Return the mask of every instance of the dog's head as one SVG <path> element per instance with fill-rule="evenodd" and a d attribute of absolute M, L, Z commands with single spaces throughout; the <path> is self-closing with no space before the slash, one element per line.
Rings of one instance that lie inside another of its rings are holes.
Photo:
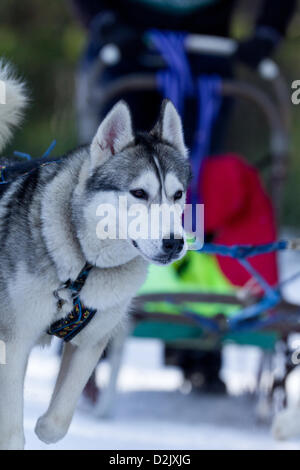
<path fill-rule="evenodd" d="M 90 162 L 89 175 L 85 184 L 86 199 L 85 216 L 89 218 L 89 227 L 95 227 L 98 239 L 120 239 L 125 241 L 124 249 L 136 254 L 138 253 L 149 261 L 159 264 L 167 264 L 182 257 L 186 251 L 186 242 L 182 224 L 182 213 L 185 201 L 187 187 L 189 183 L 191 174 L 187 151 L 184 142 L 181 120 L 173 104 L 166 99 L 163 103 L 158 121 L 151 133 L 134 134 L 130 112 L 126 103 L 122 101 L 116 104 L 100 125 L 90 147 Z"/>

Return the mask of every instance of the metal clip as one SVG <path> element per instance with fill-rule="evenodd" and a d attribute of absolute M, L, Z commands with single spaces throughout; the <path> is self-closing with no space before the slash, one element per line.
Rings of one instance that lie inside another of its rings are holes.
<path fill-rule="evenodd" d="M 57 299 L 57 306 L 58 310 L 61 310 L 63 306 L 66 302 L 66 300 L 60 297 L 59 292 L 59 291 L 67 288 L 68 286 L 68 284 L 66 283 L 64 283 L 60 286 L 54 291 L 53 292 L 54 297 Z"/>

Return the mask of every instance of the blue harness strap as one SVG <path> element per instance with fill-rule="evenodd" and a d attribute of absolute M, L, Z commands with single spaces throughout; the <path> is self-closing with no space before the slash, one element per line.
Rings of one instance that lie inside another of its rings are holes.
<path fill-rule="evenodd" d="M 26 160 L 28 161 L 24 164 L 23 162 L 15 162 L 7 164 L 0 165 L 0 185 L 8 184 L 14 181 L 16 177 L 25 176 L 33 172 L 38 168 L 51 164 L 54 162 L 58 162 L 60 160 L 46 160 L 50 155 L 56 144 L 56 140 L 53 140 L 52 142 L 41 158 L 37 159 L 32 159 L 31 155 L 23 152 L 18 151 L 14 151 L 14 155 Z"/>

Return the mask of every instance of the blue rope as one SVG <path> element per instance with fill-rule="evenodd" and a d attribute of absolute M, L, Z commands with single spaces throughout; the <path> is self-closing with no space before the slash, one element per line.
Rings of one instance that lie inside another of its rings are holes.
<path fill-rule="evenodd" d="M 46 158 L 49 156 L 56 145 L 56 140 L 53 140 L 48 148 L 42 156 L 41 158 Z M 25 153 L 17 151 L 14 151 L 14 155 L 18 156 L 19 157 L 27 159 L 28 161 L 32 160 L 32 158 L 30 154 Z"/>
<path fill-rule="evenodd" d="M 229 246 L 210 243 L 206 243 L 197 251 L 209 254 L 215 254 L 224 256 L 228 256 L 237 259 L 243 259 L 259 255 L 271 253 L 276 251 L 280 251 L 288 249 L 289 242 L 285 240 L 281 240 L 276 242 L 258 245 L 237 245 Z"/>
<path fill-rule="evenodd" d="M 235 313 L 233 317 L 229 319 L 228 324 L 231 329 L 237 329 L 239 324 L 248 320 L 252 320 L 258 317 L 262 314 L 278 305 L 282 298 L 280 292 L 279 285 L 275 287 L 270 286 L 267 282 L 255 269 L 249 262 L 247 258 L 259 255 L 266 254 L 282 250 L 288 249 L 289 245 L 288 241 L 281 240 L 281 241 L 266 244 L 256 245 L 237 245 L 231 246 L 219 245 L 211 243 L 204 244 L 202 248 L 197 251 L 210 254 L 216 254 L 231 257 L 235 259 L 245 268 L 264 290 L 265 294 L 261 300 L 257 303 L 248 307 L 243 308 L 239 312 Z"/>
<path fill-rule="evenodd" d="M 51 143 L 47 150 L 46 151 L 43 155 L 42 158 L 46 158 L 50 155 L 52 151 L 55 147 L 57 142 L 56 142 L 55 138 Z"/>
<path fill-rule="evenodd" d="M 218 333 L 220 332 L 220 328 L 217 322 L 213 319 L 208 318 L 204 316 L 201 316 L 198 314 L 188 311 L 184 310 L 182 313 L 185 317 L 190 318 L 196 322 L 199 326 L 214 333 Z"/>
<path fill-rule="evenodd" d="M 172 100 L 181 115 L 183 114 L 185 97 L 196 95 L 198 104 L 197 124 L 194 142 L 191 152 L 191 160 L 194 177 L 191 188 L 193 213 L 192 222 L 192 231 L 196 232 L 194 212 L 195 204 L 199 203 L 198 184 L 200 175 L 204 160 L 208 155 L 213 125 L 220 109 L 221 101 L 221 95 L 220 91 L 221 81 L 217 76 L 208 76 L 198 77 L 195 82 L 192 76 L 184 46 L 185 34 L 169 32 L 164 32 L 157 30 L 150 30 L 150 39 L 162 56 L 168 65 L 168 69 L 159 71 L 157 75 L 158 86 L 164 96 Z M 286 249 L 288 246 L 287 242 L 280 241 L 278 242 L 255 246 L 247 245 L 226 246 L 211 244 L 206 244 L 198 250 L 199 252 L 229 256 L 236 259 L 258 283 L 266 294 L 257 304 L 242 309 L 229 320 L 229 326 L 234 329 L 243 321 L 256 318 L 266 311 L 276 306 L 281 301 L 280 288 L 270 286 L 266 280 L 261 276 L 249 262 L 247 258 Z M 206 319 L 186 311 L 184 314 L 197 320 L 199 324 L 213 331 L 220 328 L 214 321 Z"/>
<path fill-rule="evenodd" d="M 259 302 L 243 309 L 234 314 L 234 316 L 228 320 L 230 328 L 234 328 L 241 322 L 255 318 L 278 305 L 282 298 L 279 292 L 274 289 L 274 292 L 271 298 L 267 295 L 262 298 Z"/>
<path fill-rule="evenodd" d="M 216 118 L 219 112 L 221 104 L 221 95 L 220 91 L 221 87 L 221 79 L 217 76 L 202 76 L 197 79 L 196 85 L 198 96 L 198 122 L 193 145 L 190 156 L 191 160 L 194 177 L 192 183 L 192 203 L 194 204 L 202 202 L 198 195 L 199 176 L 201 172 L 202 166 L 205 159 L 208 155 L 210 147 L 212 130 Z"/>
<path fill-rule="evenodd" d="M 19 157 L 27 159 L 29 162 L 32 158 L 30 154 L 22 153 L 24 152 L 14 151 L 14 155 Z"/>
<path fill-rule="evenodd" d="M 183 116 L 185 100 L 186 96 L 195 96 L 198 104 L 196 130 L 190 157 L 194 176 L 191 187 L 192 217 L 192 232 L 196 233 L 196 215 L 195 211 L 196 205 L 199 201 L 198 186 L 199 178 L 203 163 L 209 152 L 211 137 L 213 126 L 221 105 L 221 95 L 220 91 L 221 83 L 221 79 L 217 76 L 203 75 L 199 77 L 193 78 L 185 48 L 185 42 L 186 34 L 177 32 L 157 30 L 153 29 L 149 31 L 149 39 L 159 52 L 168 66 L 167 69 L 160 70 L 157 74 L 157 79 L 158 87 L 164 97 L 169 98 L 177 108 L 178 112 Z"/>
<path fill-rule="evenodd" d="M 234 325 L 230 325 L 233 332 L 254 331 L 275 325 L 278 321 L 278 315 L 273 315 L 266 318 L 262 318 L 247 320 L 249 321 L 240 322 Z"/>
<path fill-rule="evenodd" d="M 244 268 L 248 273 L 252 275 L 252 276 L 258 283 L 267 294 L 270 299 L 271 297 L 272 299 L 273 295 L 275 300 L 277 297 L 273 288 L 266 281 L 255 268 L 251 265 L 247 259 L 238 259 L 238 261 Z"/>
<path fill-rule="evenodd" d="M 300 271 L 299 271 L 295 273 L 288 278 L 282 281 L 278 284 L 278 288 L 281 288 L 288 284 L 289 284 L 295 281 L 300 275 Z"/>
<path fill-rule="evenodd" d="M 227 322 L 227 327 L 222 327 L 220 323 L 215 319 L 205 317 L 198 314 L 187 311 L 183 311 L 182 313 L 185 317 L 190 318 L 197 323 L 199 327 L 209 331 L 214 334 L 224 334 L 229 331 L 232 332 L 236 332 L 256 330 L 274 325 L 278 322 L 278 315 L 269 316 L 260 318 L 261 313 L 265 313 L 266 303 L 252 315 L 246 318 L 244 317 L 236 321 L 236 317 L 231 319 Z"/>
<path fill-rule="evenodd" d="M 186 35 L 187 34 L 168 31 L 163 32 L 159 30 L 153 29 L 149 31 L 149 37 L 151 41 L 163 58 L 168 66 L 168 68 L 160 71 L 157 74 L 157 80 L 158 86 L 164 97 L 169 98 L 177 108 L 179 114 L 183 115 L 184 107 L 184 100 L 187 95 L 193 95 L 194 91 L 194 86 L 188 60 L 186 55 L 184 43 Z"/>
<path fill-rule="evenodd" d="M 191 186 L 191 200 L 193 212 L 192 223 L 192 233 L 196 233 L 196 213 L 195 215 L 196 204 L 203 202 L 203 198 L 200 192 L 199 196 L 199 181 L 204 162 L 208 155 L 210 147 L 213 127 L 221 106 L 221 102 L 222 100 L 220 91 L 221 87 L 221 79 L 217 76 L 202 76 L 197 78 L 196 87 L 198 98 L 198 110 L 197 127 L 190 157 L 192 166 L 193 175 L 194 175 Z"/>
<path fill-rule="evenodd" d="M 257 303 L 242 309 L 232 314 L 232 316 L 228 321 L 228 329 L 231 331 L 253 330 L 274 325 L 278 322 L 278 315 L 264 316 L 264 314 L 278 305 L 282 299 L 280 291 L 283 286 L 293 281 L 300 276 L 300 272 L 297 272 L 287 279 L 281 282 L 276 286 L 272 287 L 267 282 L 246 259 L 251 257 L 289 249 L 300 249 L 300 243 L 296 241 L 281 240 L 276 242 L 258 245 L 240 245 L 228 246 L 209 243 L 204 244 L 198 251 L 203 253 L 214 254 L 231 257 L 237 260 L 257 281 L 265 291 L 265 295 Z M 224 329 L 221 329 L 216 319 L 204 319 L 197 314 L 184 311 L 183 314 L 195 320 L 200 326 L 204 327 L 212 332 L 224 333 Z M 282 321 L 287 317 L 281 317 Z"/>

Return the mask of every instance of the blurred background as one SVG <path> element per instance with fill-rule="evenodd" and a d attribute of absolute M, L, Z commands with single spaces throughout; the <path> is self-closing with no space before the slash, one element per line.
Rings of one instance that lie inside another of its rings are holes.
<path fill-rule="evenodd" d="M 38 0 L 2 0 L 0 6 L 0 55 L 6 57 L 16 65 L 17 69 L 26 79 L 31 93 L 32 102 L 23 127 L 18 132 L 10 149 L 28 152 L 35 156 L 40 156 L 55 137 L 57 141 L 56 154 L 60 154 L 77 145 L 74 92 L 74 78 L 78 60 L 86 42 L 86 33 L 75 19 L 68 1 L 55 0 L 45 3 Z M 227 145 L 230 150 L 238 150 L 254 161 L 267 150 L 266 125 L 251 107 L 239 103 L 236 107 L 229 134 Z M 300 120 L 300 106 L 292 106 L 293 120 L 291 151 L 291 159 L 282 215 L 284 225 L 300 226 L 300 205 L 294 203 L 300 198 L 300 160 L 299 156 L 300 140 L 299 130 Z M 299 49 L 300 45 L 300 7 L 290 23 L 287 37 L 276 51 L 275 58 L 289 84 L 300 77 Z M 238 2 L 232 28 L 232 36 L 238 39 L 249 37 L 259 1 L 255 0 L 250 2 L 244 1 Z M 241 70 L 242 76 L 251 72 Z"/>
<path fill-rule="evenodd" d="M 182 370 L 175 366 L 166 367 L 163 343 L 157 339 L 147 340 L 135 337 L 126 343 L 118 386 L 120 393 L 110 420 L 101 420 L 96 417 L 91 402 L 82 400 L 67 438 L 52 448 L 122 449 L 145 448 L 226 448 L 274 448 L 279 449 L 300 448 L 299 440 L 278 444 L 273 441 L 269 432 L 269 424 L 258 424 L 255 408 L 255 389 L 262 352 L 258 347 L 227 344 L 222 352 L 221 378 L 226 385 L 228 394 L 213 397 L 208 394 L 200 395 L 191 393 L 191 385 L 184 379 Z M 60 155 L 77 146 L 79 141 L 76 120 L 75 91 L 75 77 L 79 59 L 86 45 L 87 35 L 71 8 L 71 2 L 58 0 L 43 2 L 39 0 L 0 0 L 0 57 L 5 57 L 15 65 L 18 73 L 26 79 L 30 93 L 31 103 L 22 128 L 18 130 L 12 143 L 7 149 L 7 155 L 16 150 L 29 153 L 34 157 L 40 157 L 55 138 L 58 143 L 53 154 Z M 34 421 L 43 412 L 50 397 L 59 361 L 57 355 L 58 345 L 55 341 L 50 351 L 35 351 L 30 362 L 26 390 L 25 424 L 28 448 L 41 449 L 46 447 L 33 436 Z M 266 122 L 252 107 L 242 101 L 235 104 L 226 135 L 225 150 L 236 151 L 246 156 L 249 161 L 255 163 L 268 152 L 268 135 Z M 300 106 L 290 104 L 292 117 L 290 161 L 281 217 L 285 232 L 300 230 L 300 133 Z M 294 80 L 300 79 L 300 9 L 299 4 L 284 39 L 274 56 L 289 87 Z M 260 1 L 238 1 L 231 29 L 231 36 L 241 41 L 251 36 L 253 23 Z M 300 258 L 283 255 L 279 260 L 282 274 L 289 274 L 300 264 Z M 238 76 L 268 90 L 252 69 L 242 66 L 238 68 Z M 94 379 L 101 388 L 107 384 L 109 372 L 107 361 L 102 361 Z M 286 293 L 299 303 L 299 283 Z M 292 399 L 296 398 L 299 382 L 296 377 L 290 384 Z M 94 393 L 92 380 L 89 398 Z"/>

